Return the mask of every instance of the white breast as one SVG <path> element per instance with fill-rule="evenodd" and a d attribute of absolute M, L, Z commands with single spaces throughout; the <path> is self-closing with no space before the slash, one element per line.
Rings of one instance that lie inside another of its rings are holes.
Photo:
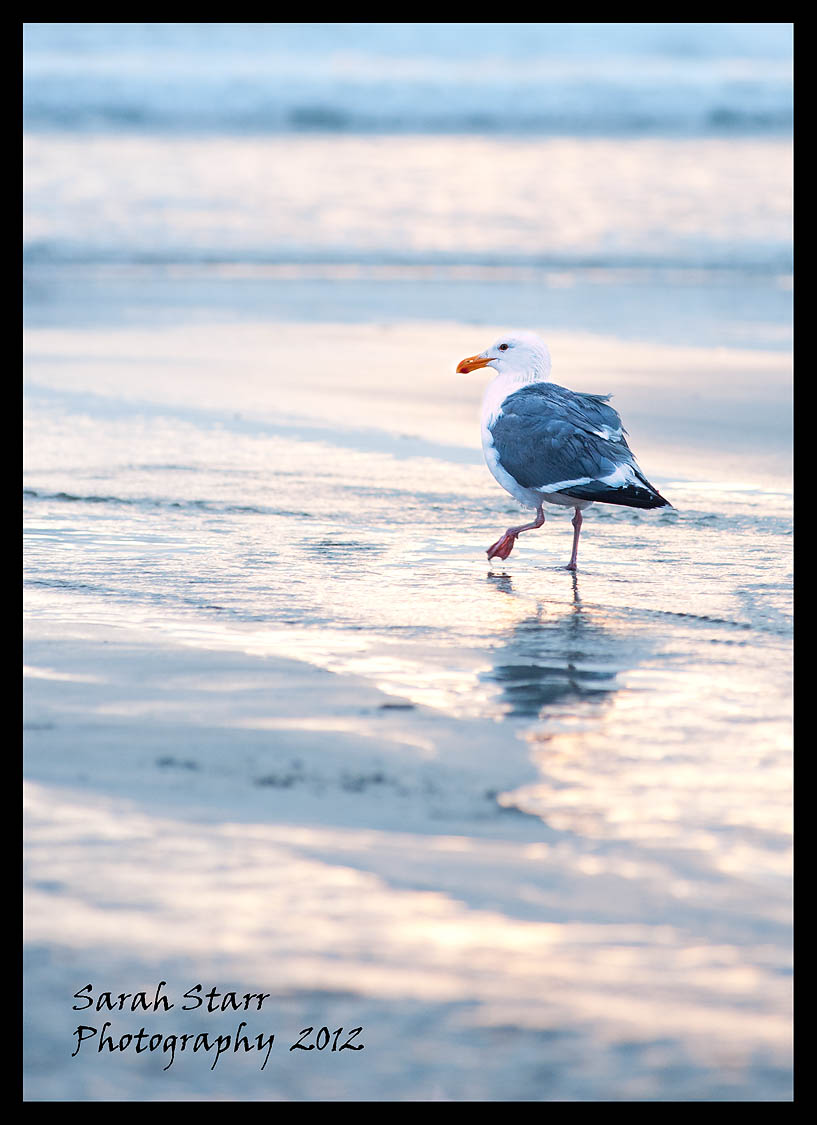
<path fill-rule="evenodd" d="M 523 487 L 501 466 L 490 429 L 502 412 L 502 404 L 507 397 L 529 381 L 506 375 L 498 375 L 488 386 L 483 397 L 481 415 L 482 446 L 485 459 L 491 473 L 501 486 L 523 505 L 537 510 L 542 501 L 542 496 L 534 491 Z"/>

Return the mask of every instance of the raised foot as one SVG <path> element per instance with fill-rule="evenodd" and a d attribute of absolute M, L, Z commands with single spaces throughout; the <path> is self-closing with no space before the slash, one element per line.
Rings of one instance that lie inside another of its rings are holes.
<path fill-rule="evenodd" d="M 512 550 L 516 540 L 516 535 L 507 532 L 486 551 L 489 559 L 497 557 L 503 560 L 507 559 Z"/>

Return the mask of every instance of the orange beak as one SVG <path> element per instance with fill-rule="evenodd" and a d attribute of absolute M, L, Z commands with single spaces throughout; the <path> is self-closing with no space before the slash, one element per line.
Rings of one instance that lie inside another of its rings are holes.
<path fill-rule="evenodd" d="M 477 355 L 463 359 L 456 368 L 456 373 L 468 373 L 487 366 L 493 361 L 489 358 L 487 358 Z"/>

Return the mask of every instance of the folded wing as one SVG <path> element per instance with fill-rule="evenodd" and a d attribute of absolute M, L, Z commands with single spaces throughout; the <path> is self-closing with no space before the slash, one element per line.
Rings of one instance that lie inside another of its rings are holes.
<path fill-rule="evenodd" d="M 643 475 L 627 443 L 620 416 L 607 402 L 608 396 L 579 394 L 551 383 L 537 383 L 523 388 L 506 397 L 490 429 L 498 459 L 504 469 L 524 487 L 544 494 L 555 493 L 576 499 L 644 508 L 662 507 L 669 504 Z"/>

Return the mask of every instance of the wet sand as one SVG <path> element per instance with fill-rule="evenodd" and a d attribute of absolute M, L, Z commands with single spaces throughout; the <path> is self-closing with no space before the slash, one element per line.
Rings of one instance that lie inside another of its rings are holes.
<path fill-rule="evenodd" d="M 71 326 L 46 303 L 28 323 L 26 467 L 27 1097 L 46 1099 L 784 1099 L 790 1096 L 790 621 L 791 617 L 790 356 L 786 348 L 631 339 L 622 331 L 547 330 L 556 380 L 579 390 L 613 392 L 641 465 L 676 509 L 652 514 L 595 506 L 586 514 L 577 575 L 567 573 L 571 513 L 553 510 L 543 530 L 523 537 L 507 563 L 487 563 L 484 550 L 519 512 L 481 464 L 476 416 L 484 380 L 453 375 L 457 360 L 487 345 L 507 323 L 388 319 L 380 323 L 277 322 L 241 313 L 153 322 L 128 289 L 115 318 Z M 180 1012 L 191 984 L 271 994 L 247 1031 L 277 1034 L 264 1071 L 256 1054 L 179 1054 L 166 1072 L 167 1053 L 72 1053 L 77 988 L 152 993 L 161 979 L 177 1005 L 171 1013 L 104 1013 L 118 1031 L 235 1033 L 235 1013 Z M 364 1028 L 364 1052 L 288 1051 L 307 1025 Z"/>

